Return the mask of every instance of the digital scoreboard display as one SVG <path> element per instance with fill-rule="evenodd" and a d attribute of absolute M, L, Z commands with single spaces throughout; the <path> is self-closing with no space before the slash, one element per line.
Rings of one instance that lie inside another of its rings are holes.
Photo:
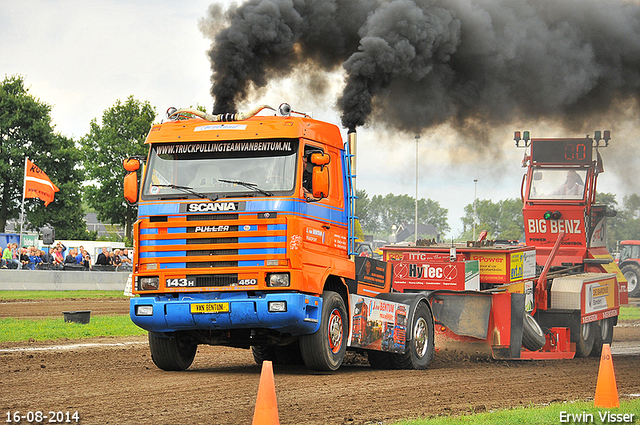
<path fill-rule="evenodd" d="M 531 139 L 531 156 L 533 162 L 542 163 L 584 164 L 590 164 L 592 161 L 592 152 L 593 154 L 592 140 L 588 138 L 582 138 L 578 139 Z"/>

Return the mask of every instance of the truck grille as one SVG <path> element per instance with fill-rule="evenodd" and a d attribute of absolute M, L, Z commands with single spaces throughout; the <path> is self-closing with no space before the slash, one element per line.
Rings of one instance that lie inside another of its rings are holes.
<path fill-rule="evenodd" d="M 211 238 L 191 239 L 187 239 L 186 242 L 187 245 L 194 244 L 229 244 L 238 243 L 238 238 L 219 237 L 221 238 Z"/>
<path fill-rule="evenodd" d="M 220 213 L 222 214 L 207 214 L 191 215 L 187 216 L 187 221 L 197 221 L 220 220 L 238 220 L 238 214 Z"/>
<path fill-rule="evenodd" d="M 287 235 L 286 216 L 272 214 L 212 212 L 212 213 L 176 216 L 156 216 L 140 222 L 138 259 L 143 270 L 159 270 L 161 275 L 161 280 L 176 277 L 183 278 L 186 274 L 191 282 L 195 280 L 197 287 L 237 286 L 239 273 L 248 276 L 261 270 L 266 264 L 266 259 L 285 259 L 287 250 Z"/>
<path fill-rule="evenodd" d="M 186 263 L 186 268 L 204 268 L 225 267 L 238 267 L 238 261 L 218 261 L 216 262 L 194 262 Z"/>
<path fill-rule="evenodd" d="M 232 286 L 237 284 L 238 280 L 238 274 L 220 274 L 218 275 L 188 275 L 186 278 L 190 280 L 194 278 L 196 287 L 215 287 Z"/>
<path fill-rule="evenodd" d="M 221 249 L 219 250 L 201 250 L 187 251 L 187 256 L 200 256 L 221 255 L 237 255 L 239 250 L 235 249 Z"/>

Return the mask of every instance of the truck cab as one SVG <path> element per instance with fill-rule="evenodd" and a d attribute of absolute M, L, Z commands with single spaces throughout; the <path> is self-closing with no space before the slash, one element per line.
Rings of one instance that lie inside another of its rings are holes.
<path fill-rule="evenodd" d="M 138 217 L 134 226 L 133 291 L 130 308 L 131 321 L 148 331 L 153 362 L 163 370 L 184 370 L 192 364 L 198 344 L 223 345 L 252 349 L 256 361 L 300 358 L 312 370 L 335 370 L 341 365 L 347 346 L 365 350 L 352 338 L 353 306 L 362 296 L 371 305 L 383 309 L 376 320 L 401 307 L 420 320 L 419 335 L 403 346 L 397 363 L 403 367 L 425 368 L 433 355 L 433 322 L 425 297 L 390 295 L 390 270 L 367 257 L 355 257 L 353 232 L 355 191 L 351 171 L 352 156 L 337 127 L 294 111 L 283 103 L 277 113 L 264 113 L 267 107 L 258 107 L 248 113 L 211 115 L 192 109 L 168 111 L 168 120 L 152 127 L 146 140 L 150 150 L 146 159 L 132 158 L 125 161 L 125 199 L 138 205 Z M 373 300 L 382 294 L 386 300 Z"/>

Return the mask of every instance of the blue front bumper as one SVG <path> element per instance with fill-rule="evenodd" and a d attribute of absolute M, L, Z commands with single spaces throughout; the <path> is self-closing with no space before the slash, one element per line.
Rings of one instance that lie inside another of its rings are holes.
<path fill-rule="evenodd" d="M 319 329 L 322 306 L 322 298 L 298 293 L 278 293 L 260 292 L 250 296 L 245 292 L 218 292 L 214 293 L 189 293 L 181 294 L 177 297 L 164 295 L 135 297 L 130 300 L 130 317 L 136 325 L 148 331 L 161 332 L 170 332 L 184 330 L 223 330 L 246 329 L 270 329 L 294 335 L 313 334 Z M 228 306 L 228 312 L 212 313 L 191 313 L 191 303 L 222 303 Z M 286 312 L 269 312 L 268 308 L 269 302 L 286 301 Z M 149 306 L 153 308 L 151 315 L 137 315 L 140 306 Z"/>

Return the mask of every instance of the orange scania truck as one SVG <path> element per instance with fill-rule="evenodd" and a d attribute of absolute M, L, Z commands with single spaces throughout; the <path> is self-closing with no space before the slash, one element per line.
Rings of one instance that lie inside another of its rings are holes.
<path fill-rule="evenodd" d="M 391 293 L 391 266 L 375 259 L 354 256 L 354 201 L 352 156 L 337 127 L 293 111 L 284 103 L 276 112 L 262 106 L 246 113 L 211 116 L 196 110 L 168 110 L 168 120 L 151 128 L 146 141 L 149 146 L 148 157 L 126 159 L 125 198 L 139 207 L 134 229 L 133 292 L 130 315 L 134 323 L 148 331 L 153 362 L 162 370 L 184 370 L 192 364 L 198 343 L 251 348 L 256 361 L 270 360 L 284 363 L 302 360 L 311 370 L 336 370 L 342 362 L 347 348 L 378 351 L 371 363 L 386 367 L 425 368 L 434 354 L 434 322 L 426 294 Z M 370 346 L 352 339 L 352 319 L 357 301 L 366 301 L 370 320 L 377 330 L 384 321 L 393 321 L 398 310 L 406 311 L 411 328 L 405 344 L 385 354 L 378 339 Z M 347 138 L 355 144 L 354 132 Z"/>
<path fill-rule="evenodd" d="M 355 131 L 349 130 L 345 143 L 337 126 L 313 119 L 282 104 L 277 111 L 263 105 L 246 113 L 212 115 L 192 109 L 168 110 L 168 120 L 151 128 L 146 141 L 150 148 L 146 158 L 130 158 L 125 161 L 124 197 L 139 208 L 133 231 L 134 249 L 130 318 L 148 333 L 153 362 L 163 370 L 186 370 L 192 363 L 199 344 L 220 345 L 251 349 L 256 362 L 303 363 L 312 370 L 331 371 L 341 366 L 347 349 L 365 353 L 373 368 L 425 369 L 438 348 L 452 344 L 485 350 L 496 359 L 567 358 L 590 355 L 611 339 L 623 291 L 614 272 L 607 273 L 612 261 L 601 241 L 606 211 L 593 204 L 595 181 L 591 182 L 587 194 L 573 195 L 561 204 L 539 194 L 551 174 L 572 171 L 594 179 L 598 169 L 593 161 L 563 166 L 553 163 L 535 141 L 526 180 L 532 184 L 523 196 L 528 245 L 488 251 L 474 247 L 456 252 L 456 247 L 387 247 L 384 261 L 355 254 Z M 564 235 L 579 229 L 582 239 Z M 586 235 L 582 219 L 590 223 Z M 587 204 L 588 215 L 579 216 Z M 585 235 L 592 241 L 585 249 Z"/>

